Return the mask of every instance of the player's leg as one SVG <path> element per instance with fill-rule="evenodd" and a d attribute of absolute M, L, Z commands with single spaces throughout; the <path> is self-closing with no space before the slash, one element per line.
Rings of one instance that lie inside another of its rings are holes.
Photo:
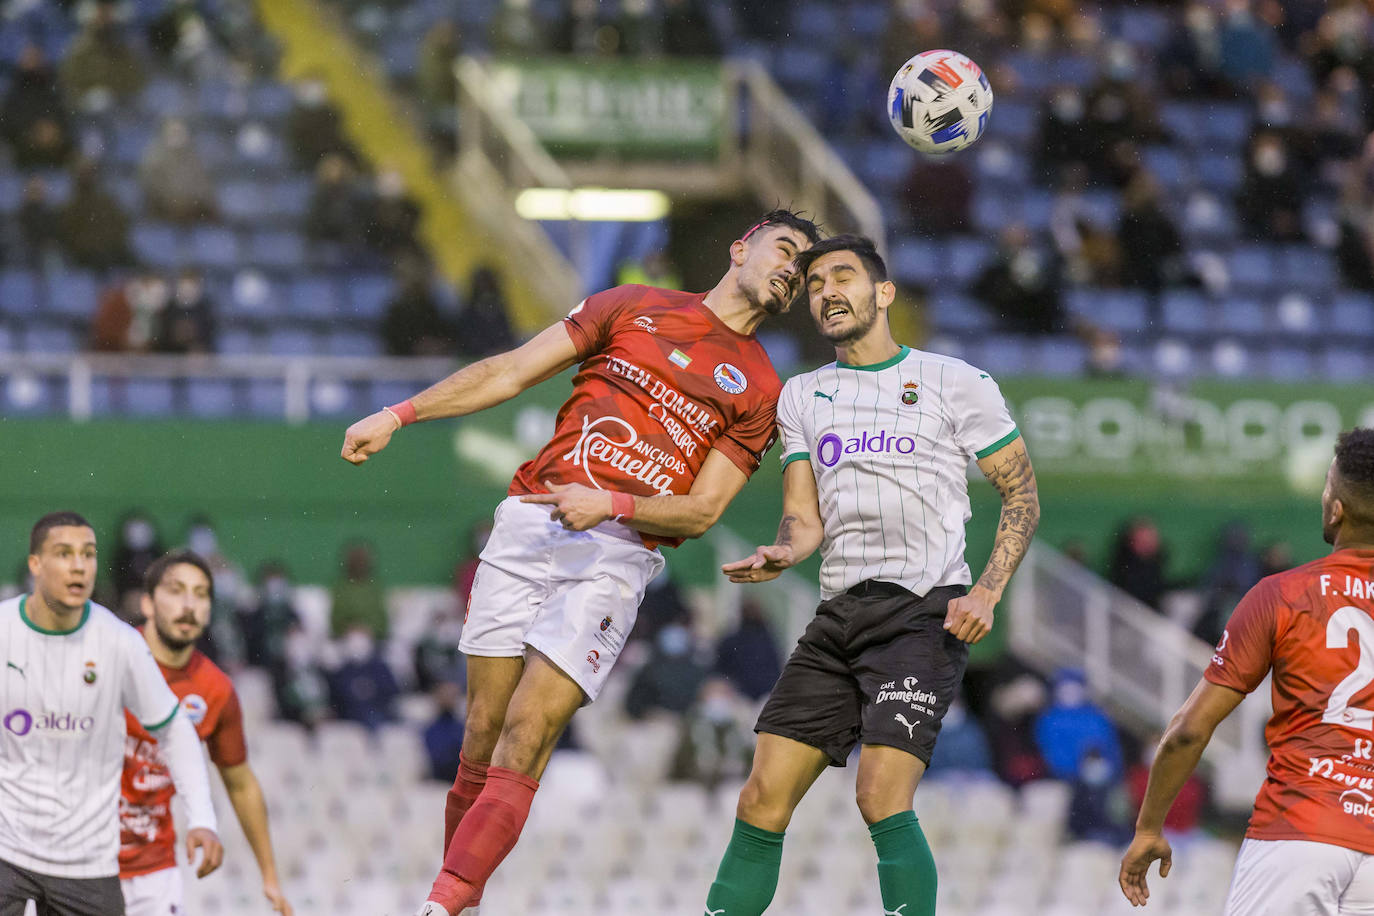
<path fill-rule="evenodd" d="M 180 867 L 173 866 L 153 872 L 124 879 L 120 883 L 125 906 L 125 916 L 174 916 L 184 912 L 184 888 Z"/>
<path fill-rule="evenodd" d="M 444 844 L 443 851 L 447 853 L 453 833 L 484 787 L 491 759 L 505 721 L 507 707 L 524 670 L 524 658 L 467 656 L 467 709 L 463 745 L 460 754 L 460 766 L 446 800 Z"/>
<path fill-rule="evenodd" d="M 42 887 L 36 876 L 26 870 L 0 859 L 0 916 L 24 916 L 28 899 L 43 901 Z"/>
<path fill-rule="evenodd" d="M 825 751 L 789 738 L 764 733 L 759 735 L 750 775 L 739 797 L 733 832 L 708 893 L 705 912 L 709 915 L 727 913 L 731 916 L 756 916 L 766 910 L 775 893 L 780 866 L 784 832 L 797 805 L 816 779 L 833 762 Z"/>
<path fill-rule="evenodd" d="M 1339 916 L 1374 916 L 1374 855 L 1359 853 L 1351 853 L 1357 858 L 1354 876 L 1340 897 L 1338 910 Z"/>
<path fill-rule="evenodd" d="M 856 801 L 877 851 L 879 884 L 885 910 L 909 916 L 934 915 L 938 882 L 934 858 L 912 807 L 914 794 L 932 754 L 942 721 L 963 677 L 969 648 L 942 628 L 949 600 L 964 593 L 962 586 L 938 588 L 920 598 L 884 582 L 870 588 L 855 622 L 865 638 L 858 650 L 855 669 L 865 697 Z"/>
<path fill-rule="evenodd" d="M 1247 838 L 1243 842 L 1237 860 L 1224 911 L 1225 916 L 1251 916 L 1260 912 L 1268 916 L 1336 916 L 1341 912 L 1341 898 L 1355 877 L 1361 856 L 1341 847 L 1325 843 L 1291 840 L 1259 840 Z"/>
<path fill-rule="evenodd" d="M 733 916 L 756 916 L 766 910 L 776 890 L 785 828 L 802 797 L 827 765 L 843 766 L 857 739 L 862 698 L 844 660 L 844 602 L 822 602 L 793 652 L 760 715 L 756 729 L 760 734 L 750 775 L 740 795 L 734 831 L 707 897 L 706 913 Z"/>
<path fill-rule="evenodd" d="M 478 901 L 488 878 L 516 843 L 526 820 L 541 776 L 561 734 L 586 697 L 581 687 L 542 655 L 532 654 L 510 703 L 483 790 L 453 836 L 442 868 L 428 899 L 442 906 L 451 915 Z"/>
<path fill-rule="evenodd" d="M 41 916 L 124 916 L 125 910 L 123 896 L 118 876 L 111 876 L 106 878 L 90 879 L 73 879 L 43 878 L 45 902 L 37 908 Z"/>

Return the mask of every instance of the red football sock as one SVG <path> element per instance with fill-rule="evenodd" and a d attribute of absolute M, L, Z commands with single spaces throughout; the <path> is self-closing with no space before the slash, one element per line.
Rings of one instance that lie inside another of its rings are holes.
<path fill-rule="evenodd" d="M 453 785 L 447 794 L 445 816 L 445 825 L 443 853 L 447 854 L 454 833 L 458 825 L 480 794 L 487 780 L 489 763 L 472 761 L 460 751 L 460 765 Z"/>
<path fill-rule="evenodd" d="M 434 884 L 428 899 L 438 903 L 454 915 L 480 899 L 485 884 L 495 869 L 515 845 L 526 820 L 539 782 L 533 778 L 512 770 L 493 766 L 488 769 L 486 785 L 456 830 L 445 856 L 444 866 Z"/>

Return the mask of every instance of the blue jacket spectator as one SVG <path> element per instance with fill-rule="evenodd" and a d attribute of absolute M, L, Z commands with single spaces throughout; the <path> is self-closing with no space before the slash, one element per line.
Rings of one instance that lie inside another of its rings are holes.
<path fill-rule="evenodd" d="M 1109 764 L 1112 782 L 1119 780 L 1123 771 L 1123 754 L 1116 728 L 1106 714 L 1090 700 L 1082 671 L 1064 670 L 1058 676 L 1054 684 L 1052 704 L 1036 719 L 1034 730 L 1036 743 L 1054 778 L 1072 782 L 1077 780 L 1084 759 L 1094 751 Z"/>

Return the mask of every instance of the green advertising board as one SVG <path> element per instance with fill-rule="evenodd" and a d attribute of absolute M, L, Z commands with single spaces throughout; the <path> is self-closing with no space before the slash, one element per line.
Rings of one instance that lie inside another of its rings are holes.
<path fill-rule="evenodd" d="M 250 569 L 268 558 L 284 559 L 301 582 L 329 582 L 336 576 L 339 549 L 349 538 L 364 537 L 378 546 L 380 571 L 389 584 L 446 582 L 460 557 L 470 525 L 491 515 L 516 467 L 548 437 L 557 407 L 570 391 L 570 372 L 481 415 L 406 428 L 380 456 L 357 468 L 337 457 L 349 416 L 297 426 L 239 421 L 0 419 L 0 565 L 0 581 L 13 580 L 25 553 L 28 528 L 39 515 L 62 507 L 84 512 L 96 524 L 109 556 L 116 522 L 126 510 L 142 506 L 160 523 L 166 543 L 177 543 L 192 515 L 206 513 L 217 523 L 229 552 Z M 1039 537 L 1056 547 L 1077 539 L 1098 565 L 1106 562 L 1115 532 L 1126 518 L 1141 513 L 1155 517 L 1173 556 L 1171 576 L 1194 577 L 1210 562 L 1217 532 L 1229 519 L 1247 520 L 1258 542 L 1286 540 L 1300 561 L 1322 554 L 1316 503 L 1336 432 L 1374 421 L 1374 388 L 1208 382 L 1180 392 L 1144 382 L 1007 378 L 1000 382 L 1027 440 L 1039 477 L 1043 517 Z M 748 542 L 771 542 L 780 509 L 780 473 L 773 453 L 721 522 Z M 969 527 L 968 560 L 977 572 L 988 555 L 998 513 L 996 492 L 975 474 L 970 486 L 975 513 Z M 691 542 L 667 553 L 673 575 L 694 585 L 715 581 L 716 557 L 706 544 Z M 802 572 L 814 577 L 814 559 Z"/>
<path fill-rule="evenodd" d="M 675 160 L 718 157 L 727 132 L 727 91 L 719 62 L 604 60 L 541 58 L 499 60 L 491 66 L 493 94 L 516 114 L 554 154 L 572 157 L 612 156 L 629 160 L 670 156 Z"/>

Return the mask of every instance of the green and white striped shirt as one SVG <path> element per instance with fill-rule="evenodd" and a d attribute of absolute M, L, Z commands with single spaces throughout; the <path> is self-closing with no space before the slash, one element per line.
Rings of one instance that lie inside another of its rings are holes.
<path fill-rule="evenodd" d="M 779 400 L 778 414 L 783 464 L 808 459 L 815 474 L 824 529 L 820 583 L 822 596 L 828 599 L 867 579 L 894 582 L 921 596 L 934 587 L 972 582 L 964 557 L 965 525 L 972 514 L 966 486 L 969 461 L 994 452 L 1020 436 L 994 379 L 959 359 L 905 348 L 883 363 L 857 367 L 835 362 L 787 380 Z"/>

